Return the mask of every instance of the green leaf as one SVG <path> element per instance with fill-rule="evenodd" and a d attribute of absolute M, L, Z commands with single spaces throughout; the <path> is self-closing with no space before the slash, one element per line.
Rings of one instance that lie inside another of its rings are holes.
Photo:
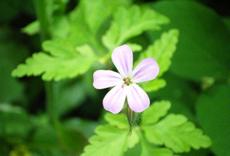
<path fill-rule="evenodd" d="M 146 51 L 141 54 L 140 58 L 142 59 L 148 57 L 152 57 L 156 60 L 159 65 L 160 69 L 159 77 L 168 70 L 171 64 L 171 60 L 176 49 L 176 45 L 178 41 L 179 32 L 175 29 L 173 29 L 169 31 L 162 34 L 160 39 L 156 40 L 153 44 L 148 47 Z"/>
<path fill-rule="evenodd" d="M 23 32 L 29 35 L 33 35 L 39 32 L 39 22 L 38 21 L 34 21 L 30 23 L 23 28 L 22 27 L 22 32 Z"/>
<path fill-rule="evenodd" d="M 136 6 L 132 6 L 131 8 L 126 8 L 122 7 L 117 10 L 114 15 L 114 19 L 112 22 L 111 26 L 102 39 L 103 42 L 106 47 L 111 50 L 117 46 L 123 43 L 127 40 L 135 36 L 139 35 L 145 31 L 152 30 L 159 30 L 161 25 L 164 24 L 168 23 L 169 21 L 166 17 L 152 10 L 144 8 L 142 10 L 140 7 Z"/>
<path fill-rule="evenodd" d="M 191 148 L 198 149 L 202 147 L 202 148 L 206 148 L 210 146 L 211 144 L 211 140 L 207 136 L 203 134 L 201 130 L 196 128 L 193 123 L 187 121 L 187 119 L 182 115 L 177 115 L 171 114 L 159 122 L 154 125 L 149 126 L 145 126 L 144 129 L 147 140 L 152 143 L 159 145 L 164 145 L 167 147 L 171 148 L 174 152 L 178 153 L 182 152 L 186 152 L 190 151 Z"/>
<path fill-rule="evenodd" d="M 160 102 L 156 102 L 151 105 L 147 110 L 143 112 L 142 117 L 142 125 L 154 124 L 155 123 L 162 117 L 166 115 L 171 105 L 170 102 L 166 101 L 158 101 Z"/>
<path fill-rule="evenodd" d="M 172 151 L 166 148 L 157 147 L 149 144 L 150 143 L 144 142 L 142 144 L 142 151 L 140 156 L 155 156 L 153 155 L 158 156 L 173 156 L 173 155 Z"/>
<path fill-rule="evenodd" d="M 86 22 L 85 23 L 83 7 L 77 7 L 70 13 L 69 17 L 70 21 L 69 30 L 68 36 L 66 36 L 69 40 L 77 46 L 86 44 L 97 46 L 98 43 L 97 42 L 94 35 L 91 33 L 89 28 Z"/>
<path fill-rule="evenodd" d="M 132 43 L 127 43 L 128 46 L 130 46 L 133 52 L 137 52 L 142 50 L 142 46 L 138 44 Z"/>
<path fill-rule="evenodd" d="M 53 55 L 53 56 L 66 58 L 71 57 L 73 57 L 77 55 L 76 46 L 75 48 L 71 41 L 62 39 L 54 39 L 56 40 L 51 40 L 43 42 L 42 45 L 43 50 Z"/>
<path fill-rule="evenodd" d="M 72 33 L 69 30 L 69 21 L 68 16 L 67 16 L 61 15 L 63 16 L 55 16 L 51 18 L 53 18 L 52 20 L 51 31 L 52 37 L 56 39 L 59 38 L 64 38 L 70 33 Z"/>
<path fill-rule="evenodd" d="M 95 131 L 96 135 L 92 136 L 89 141 L 90 145 L 86 146 L 85 150 L 82 156 L 112 156 L 123 156 L 124 152 L 128 150 L 126 149 L 133 148 L 139 141 L 139 135 L 138 137 L 139 128 L 133 128 L 130 132 L 129 125 L 127 119 L 127 117 L 123 114 L 114 115 L 108 113 L 105 115 L 105 119 L 109 124 L 110 125 L 106 125 L 98 126 Z M 109 151 L 108 153 L 108 149 L 110 149 Z"/>
<path fill-rule="evenodd" d="M 160 39 L 156 40 L 153 44 L 148 47 L 146 51 L 141 53 L 140 57 L 138 62 L 143 59 L 149 57 L 155 58 L 160 68 L 159 76 L 158 77 L 162 76 L 169 68 L 171 64 L 171 60 L 176 49 L 176 45 L 178 41 L 179 32 L 177 30 L 173 29 L 169 31 L 162 34 Z M 162 88 L 166 86 L 166 81 L 158 78 L 150 82 L 142 84 L 142 87 L 148 92 L 155 91 Z"/>
<path fill-rule="evenodd" d="M 131 132 L 128 134 L 127 143 L 127 148 L 134 148 L 137 143 L 139 142 L 139 138 L 138 133 L 139 129 L 137 128 L 133 128 Z"/>
<path fill-rule="evenodd" d="M 228 84 L 224 84 L 226 85 L 221 85 L 215 86 L 203 93 L 198 99 L 196 106 L 198 120 L 201 126 L 204 130 L 210 137 L 212 140 L 212 146 L 211 148 L 214 153 L 218 156 L 230 155 L 230 141 L 229 143 L 230 137 L 230 112 L 229 114 L 230 106 L 230 85 Z"/>
<path fill-rule="evenodd" d="M 141 84 L 141 85 L 144 89 L 145 91 L 149 92 L 156 91 L 166 86 L 166 81 L 163 79 L 160 78 L 153 80 L 149 82 Z"/>
<path fill-rule="evenodd" d="M 159 1 L 156 3 L 152 3 L 153 8 L 163 14 L 170 18 L 170 24 L 164 27 L 166 30 L 170 28 L 176 28 L 180 30 L 180 40 L 177 47 L 177 51 L 174 56 L 172 60 L 172 65 L 170 69 L 172 72 L 180 76 L 195 80 L 199 80 L 203 77 L 226 78 L 226 73 L 229 73 L 230 59 L 229 50 L 230 52 L 230 37 L 229 32 L 226 27 L 221 17 L 219 17 L 215 11 L 208 8 L 204 6 L 196 1 L 187 1 L 175 0 L 171 1 Z M 155 41 L 155 35 L 151 33 L 150 37 Z"/>
<path fill-rule="evenodd" d="M 126 143 L 128 134 L 128 130 L 122 130 L 115 127 L 108 125 L 104 125 L 106 126 L 101 126 L 97 127 L 95 133 L 97 134 L 89 139 L 90 145 L 86 146 L 84 150 L 84 153 L 80 156 L 122 156 L 124 151 L 125 151 Z"/>
<path fill-rule="evenodd" d="M 51 28 L 50 30 L 53 38 L 64 38 L 67 34 L 69 31 L 69 21 L 66 16 L 62 16 L 58 15 L 60 16 L 55 16 L 51 17 L 54 19 L 52 19 Z M 38 33 L 39 33 L 40 25 L 39 21 L 36 20 L 32 22 L 27 25 L 23 28 L 22 27 L 22 32 L 27 34 L 28 35 L 34 35 Z"/>
<path fill-rule="evenodd" d="M 26 75 L 28 76 L 35 75 L 33 76 L 42 75 L 43 80 L 58 80 L 66 78 L 72 78 L 76 76 L 84 73 L 88 70 L 95 59 L 95 56 L 93 50 L 87 45 L 83 45 L 79 47 L 75 47 L 71 44 L 67 43 L 69 42 L 65 40 L 55 40 L 53 41 L 49 41 L 44 43 L 43 47 L 49 54 L 42 52 L 33 54 L 33 56 L 32 57 L 27 59 L 25 64 L 22 64 L 17 67 L 12 73 L 13 76 L 17 77 L 21 77 Z"/>
<path fill-rule="evenodd" d="M 121 129 L 127 129 L 129 128 L 129 124 L 127 118 L 123 113 L 114 115 L 115 114 L 108 113 L 105 115 L 105 119 L 110 125 L 115 126 Z"/>
<path fill-rule="evenodd" d="M 93 3 L 92 2 L 91 0 L 83 0 L 85 1 L 81 1 L 80 7 L 82 7 L 84 11 L 84 14 L 86 22 L 93 33 L 96 33 L 100 27 L 111 14 L 116 11 L 119 6 L 127 6 L 129 5 L 131 1 L 129 0 L 118 0 L 114 1 L 106 0 L 98 0 Z"/>

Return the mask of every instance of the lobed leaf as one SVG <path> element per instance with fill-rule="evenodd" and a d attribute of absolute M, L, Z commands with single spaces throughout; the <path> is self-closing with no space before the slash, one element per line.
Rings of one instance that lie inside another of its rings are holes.
<path fill-rule="evenodd" d="M 171 105 L 169 101 L 158 101 L 160 102 L 156 102 L 151 105 L 147 110 L 143 112 L 142 117 L 142 125 L 154 124 L 155 123 L 162 117 L 166 115 Z"/>
<path fill-rule="evenodd" d="M 144 89 L 145 91 L 149 92 L 156 91 L 166 86 L 166 81 L 163 79 L 160 78 L 153 80 L 149 82 L 141 84 L 141 85 Z"/>
<path fill-rule="evenodd" d="M 95 133 L 97 134 L 89 139 L 90 145 L 86 146 L 84 150 L 84 153 L 80 156 L 122 156 L 125 149 L 128 133 L 128 131 L 126 130 L 121 130 L 112 126 L 108 125 L 104 125 L 106 126 L 101 126 L 97 127 Z"/>
<path fill-rule="evenodd" d="M 116 12 L 118 7 L 121 6 L 127 6 L 132 2 L 129 0 L 118 0 L 114 1 L 106 0 L 98 0 L 93 2 L 93 4 L 91 0 L 83 0 L 80 5 L 83 9 L 84 14 L 86 22 L 88 25 L 92 33 L 95 34 L 101 26 L 106 20 L 110 16 L 114 13 L 112 12 Z"/>
<path fill-rule="evenodd" d="M 35 76 L 42 75 L 42 79 L 45 80 L 58 80 L 66 78 L 72 78 L 87 71 L 93 62 L 94 62 L 95 58 L 94 54 L 92 50 L 88 45 L 84 45 L 76 48 L 77 50 L 74 50 L 74 48 L 67 46 L 63 46 L 54 41 L 54 43 L 50 42 L 45 42 L 43 46 L 45 50 L 49 50 L 50 55 L 46 53 L 42 52 L 36 53 L 30 58 L 27 59 L 25 64 L 22 64 L 18 66 L 14 71 L 13 69 L 12 75 L 16 77 L 29 76 L 33 75 Z M 83 50 L 88 50 L 86 51 L 81 51 Z M 78 49 L 79 52 L 77 52 Z"/>
<path fill-rule="evenodd" d="M 103 43 L 107 48 L 111 50 L 124 42 L 128 39 L 133 37 L 139 35 L 145 31 L 152 30 L 159 30 L 161 25 L 165 24 L 169 22 L 168 18 L 154 11 L 149 9 L 145 9 L 141 10 L 141 8 L 137 6 L 132 6 L 132 7 L 128 9 L 123 7 L 119 8 L 118 10 L 114 15 L 114 19 L 109 29 L 103 37 L 102 39 Z"/>
<path fill-rule="evenodd" d="M 145 52 L 141 53 L 138 63 L 142 59 L 149 57 L 155 58 L 160 68 L 160 71 L 158 77 L 162 76 L 162 74 L 166 72 L 169 68 L 171 64 L 171 60 L 176 49 L 176 45 L 178 41 L 178 36 L 179 34 L 178 30 L 174 29 L 171 30 L 162 34 L 160 39 L 156 40 L 153 44 L 149 46 Z M 142 84 L 142 87 L 148 92 L 155 91 L 161 88 L 165 87 L 166 83 L 167 82 L 163 79 L 158 78 L 150 82 Z"/>
<path fill-rule="evenodd" d="M 123 114 L 116 114 L 116 115 L 109 113 L 108 112 L 105 116 L 105 119 L 110 125 L 115 126 L 122 129 L 128 129 L 129 127 L 128 121 L 126 116 Z"/>
<path fill-rule="evenodd" d="M 38 33 L 39 31 L 39 23 L 36 19 L 36 21 L 34 21 L 30 23 L 24 27 L 22 28 L 22 32 L 28 34 L 29 35 L 33 35 Z"/>
<path fill-rule="evenodd" d="M 173 156 L 173 152 L 170 150 L 166 148 L 161 147 L 157 147 L 149 144 L 145 142 L 143 142 L 142 145 L 142 151 L 140 156 L 151 156 L 151 155 L 155 156 L 153 155 L 158 156 Z"/>
<path fill-rule="evenodd" d="M 175 29 L 173 29 L 169 31 L 162 34 L 160 39 L 156 40 L 153 44 L 148 47 L 146 51 L 141 54 L 140 58 L 152 57 L 152 58 L 156 59 L 157 63 L 159 64 L 160 70 L 159 77 L 169 69 L 171 62 L 172 57 L 176 49 L 176 45 L 178 41 L 179 32 Z"/>
<path fill-rule="evenodd" d="M 210 138 L 203 134 L 201 130 L 196 128 L 193 123 L 187 121 L 187 119 L 182 115 L 177 115 L 171 114 L 159 122 L 154 125 L 144 127 L 145 135 L 148 141 L 157 145 L 164 145 L 167 147 L 171 148 L 174 152 L 178 153 L 182 152 L 186 152 L 190 151 L 191 148 L 198 149 L 202 147 L 205 148 L 209 147 L 211 145 L 211 141 Z"/>

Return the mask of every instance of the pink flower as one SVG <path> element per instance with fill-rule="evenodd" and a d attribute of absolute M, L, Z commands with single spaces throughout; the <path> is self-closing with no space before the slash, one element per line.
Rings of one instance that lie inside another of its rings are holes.
<path fill-rule="evenodd" d="M 137 112 L 141 112 L 150 106 L 150 101 L 148 96 L 146 93 L 137 83 L 148 81 L 155 79 L 159 72 L 159 67 L 155 60 L 151 58 L 147 58 L 143 60 L 138 64 L 134 70 L 132 70 L 133 66 L 133 54 L 131 48 L 127 45 L 122 45 L 122 46 L 115 48 L 112 54 L 112 62 L 116 67 L 119 73 L 109 70 L 98 70 L 94 72 L 93 77 L 93 86 L 97 89 L 103 89 L 113 87 L 106 95 L 103 100 L 103 106 L 106 110 L 111 112 L 115 114 L 119 113 L 122 109 L 124 105 L 127 96 L 128 105 L 132 111 Z"/>

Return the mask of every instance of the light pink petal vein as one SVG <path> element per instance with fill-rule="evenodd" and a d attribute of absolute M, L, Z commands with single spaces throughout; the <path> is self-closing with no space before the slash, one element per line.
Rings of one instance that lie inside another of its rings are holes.
<path fill-rule="evenodd" d="M 122 46 L 115 48 L 112 54 L 112 59 L 113 63 L 116 67 L 120 74 L 124 77 L 124 76 L 128 76 L 130 73 L 131 75 L 133 63 L 133 54 L 131 49 L 126 45 L 122 45 Z"/>
<path fill-rule="evenodd" d="M 113 71 L 109 70 L 96 70 L 98 71 L 94 72 L 93 77 L 93 86 L 97 89 L 103 89 L 115 86 L 123 82 L 122 81 L 120 74 L 117 73 Z"/>
<path fill-rule="evenodd" d="M 136 83 L 148 81 L 154 79 L 158 75 L 159 71 L 159 67 L 155 60 L 151 58 L 147 58 L 143 60 L 137 65 L 138 66 L 134 69 L 133 74 L 133 81 Z"/>
<path fill-rule="evenodd" d="M 133 110 L 135 112 L 141 112 L 145 110 L 145 109 L 149 107 L 150 103 L 149 97 L 148 96 L 143 89 L 138 86 L 139 85 L 133 84 L 129 86 L 126 89 L 127 94 L 127 98 L 128 104 L 132 111 Z"/>
<path fill-rule="evenodd" d="M 115 114 L 119 113 L 122 109 L 123 108 L 126 96 L 126 94 L 124 88 L 123 89 L 121 85 L 119 85 L 115 87 L 110 90 L 106 95 L 103 100 L 103 105 L 104 109 L 113 113 L 114 114 Z"/>

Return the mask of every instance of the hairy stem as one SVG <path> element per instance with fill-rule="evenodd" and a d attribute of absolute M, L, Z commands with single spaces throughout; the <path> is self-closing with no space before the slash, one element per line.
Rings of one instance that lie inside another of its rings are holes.
<path fill-rule="evenodd" d="M 133 128 L 134 127 L 137 125 L 137 116 L 138 114 L 131 110 L 129 106 L 127 108 L 127 116 L 129 124 L 130 130 L 131 132 Z"/>

